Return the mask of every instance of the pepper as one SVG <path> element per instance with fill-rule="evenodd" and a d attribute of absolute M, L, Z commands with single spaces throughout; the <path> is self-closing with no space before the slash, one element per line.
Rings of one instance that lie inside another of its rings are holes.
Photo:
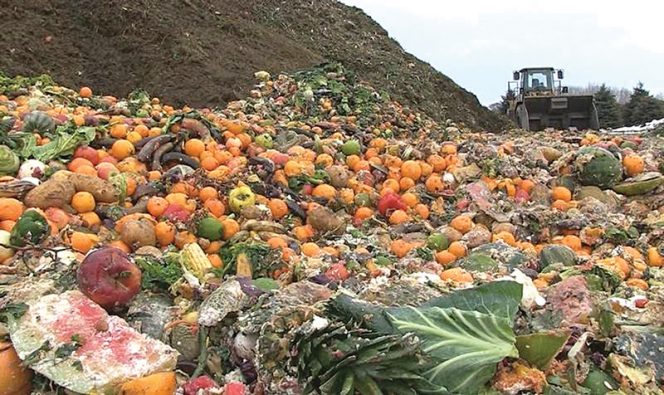
<path fill-rule="evenodd" d="M 18 220 L 12 229 L 10 236 L 10 243 L 15 246 L 22 247 L 28 244 L 36 245 L 42 242 L 47 237 L 50 232 L 50 226 L 44 216 L 35 210 L 28 210 Z"/>
<path fill-rule="evenodd" d="M 400 196 L 395 193 L 391 192 L 384 195 L 379 201 L 377 206 L 378 210 L 381 214 L 385 216 L 389 211 L 402 210 L 406 210 L 407 206 L 402 200 Z"/>
<path fill-rule="evenodd" d="M 256 198 L 250 187 L 242 185 L 230 191 L 229 198 L 229 205 L 232 211 L 236 212 L 240 212 L 243 208 L 255 205 Z"/>

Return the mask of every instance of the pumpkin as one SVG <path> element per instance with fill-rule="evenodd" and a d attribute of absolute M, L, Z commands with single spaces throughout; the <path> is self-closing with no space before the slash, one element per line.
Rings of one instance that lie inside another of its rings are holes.
<path fill-rule="evenodd" d="M 546 245 L 541 251 L 539 256 L 540 260 L 540 268 L 543 269 L 549 266 L 553 265 L 572 266 L 576 264 L 576 254 L 572 249 L 564 245 Z"/>
<path fill-rule="evenodd" d="M 584 147 L 578 151 L 574 164 L 576 171 L 576 175 L 582 185 L 593 185 L 604 189 L 609 188 L 616 184 L 621 179 L 622 173 L 622 166 L 620 160 L 607 150 L 599 147 Z"/>
<path fill-rule="evenodd" d="M 23 127 L 21 131 L 31 133 L 42 133 L 52 132 L 55 128 L 55 123 L 53 119 L 46 113 L 42 111 L 33 111 L 27 114 L 23 120 Z"/>
<path fill-rule="evenodd" d="M 31 388 L 32 372 L 28 369 L 24 367 L 11 343 L 0 341 L 0 394 L 15 395 L 26 395 L 31 393 Z"/>

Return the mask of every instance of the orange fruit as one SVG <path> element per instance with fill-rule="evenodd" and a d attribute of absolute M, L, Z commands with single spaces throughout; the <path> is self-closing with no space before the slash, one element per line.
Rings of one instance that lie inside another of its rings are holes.
<path fill-rule="evenodd" d="M 468 232 L 473 228 L 474 224 L 472 220 L 469 216 L 465 215 L 460 215 L 454 218 L 453 218 L 449 225 L 456 230 L 464 234 Z"/>
<path fill-rule="evenodd" d="M 321 251 L 320 246 L 319 248 L 317 244 L 311 242 L 307 242 L 302 244 L 301 249 L 302 253 L 306 256 L 310 257 L 314 257 L 320 255 Z"/>
<path fill-rule="evenodd" d="M 280 219 L 287 215 L 289 211 L 289 209 L 285 201 L 281 199 L 275 199 L 277 198 L 269 200 L 268 207 L 272 214 L 273 218 Z"/>
<path fill-rule="evenodd" d="M 158 242 L 160 246 L 164 247 L 174 242 L 176 230 L 174 225 L 166 221 L 162 221 L 157 223 L 154 228 L 156 237 Z"/>
<path fill-rule="evenodd" d="M 124 122 L 120 123 L 117 123 L 111 126 L 110 131 L 110 135 L 114 138 L 119 139 L 123 139 L 127 136 L 128 132 L 128 128 L 126 124 Z"/>
<path fill-rule="evenodd" d="M 232 237 L 238 232 L 240 231 L 240 227 L 239 223 L 235 220 L 230 218 L 227 218 L 222 221 L 221 220 L 223 227 L 223 240 L 228 240 Z"/>
<path fill-rule="evenodd" d="M 111 148 L 111 155 L 118 160 L 122 160 L 134 154 L 135 152 L 135 147 L 130 141 L 121 139 L 114 142 Z"/>
<path fill-rule="evenodd" d="M 207 157 L 203 159 L 202 159 L 200 163 L 200 166 L 206 170 L 210 171 L 215 170 L 218 166 L 219 168 L 219 162 L 213 157 Z"/>
<path fill-rule="evenodd" d="M 208 186 L 203 188 L 199 191 L 198 197 L 203 203 L 210 199 L 214 199 L 218 198 L 218 193 L 216 189 L 212 187 Z"/>
<path fill-rule="evenodd" d="M 467 253 L 467 249 L 465 245 L 459 241 L 455 241 L 449 244 L 447 251 L 454 255 L 458 258 L 464 257 Z"/>
<path fill-rule="evenodd" d="M 148 199 L 147 206 L 147 210 L 153 217 L 157 218 L 161 216 L 165 211 L 169 204 L 169 203 L 166 199 L 161 197 L 153 196 Z"/>
<path fill-rule="evenodd" d="M 190 139 L 185 142 L 184 149 L 186 154 L 190 156 L 198 158 L 205 149 L 205 144 L 199 139 Z"/>
<path fill-rule="evenodd" d="M 390 224 L 396 225 L 404 223 L 409 222 L 411 218 L 410 217 L 405 211 L 401 210 L 396 210 L 390 215 L 389 220 Z"/>
<path fill-rule="evenodd" d="M 422 174 L 422 170 L 419 163 L 413 160 L 408 160 L 403 162 L 401 166 L 401 174 L 403 177 L 407 177 L 411 179 L 416 181 L 420 178 Z"/>
<path fill-rule="evenodd" d="M 216 198 L 212 198 L 207 200 L 206 200 L 203 205 L 210 213 L 211 214 L 216 217 L 221 217 L 225 212 L 225 206 L 223 202 Z"/>
<path fill-rule="evenodd" d="M 99 240 L 97 236 L 93 234 L 85 233 L 76 231 L 71 234 L 70 238 L 70 242 L 73 249 L 82 253 L 87 253 Z"/>
<path fill-rule="evenodd" d="M 323 198 L 329 201 L 329 200 L 333 200 L 336 196 L 336 189 L 332 186 L 328 184 L 320 184 L 315 187 L 312 192 L 312 196 Z"/>
<path fill-rule="evenodd" d="M 94 210 L 96 203 L 93 195 L 88 192 L 82 191 L 74 194 L 71 201 L 71 206 L 79 213 L 84 213 L 89 212 Z"/>
<path fill-rule="evenodd" d="M 25 208 L 24 204 L 20 201 L 16 199 L 12 198 L 0 198 L 0 221 L 9 220 L 13 221 L 17 221 L 19 217 L 23 214 Z"/>
<path fill-rule="evenodd" d="M 79 91 L 79 96 L 83 98 L 90 98 L 92 95 L 93 94 L 92 89 L 86 86 L 82 87 L 81 87 Z"/>
<path fill-rule="evenodd" d="M 463 269 L 459 268 L 452 268 L 445 270 L 440 273 L 440 278 L 445 281 L 452 281 L 460 283 L 472 283 L 473 279 L 472 275 Z"/>
<path fill-rule="evenodd" d="M 562 186 L 557 186 L 553 188 L 551 193 L 551 197 L 553 201 L 561 200 L 564 202 L 570 202 L 572 199 L 572 195 L 571 191 L 567 188 Z"/>
<path fill-rule="evenodd" d="M 455 255 L 450 252 L 446 250 L 442 251 L 440 251 L 435 254 L 435 258 L 436 262 L 442 265 L 448 265 L 455 261 L 457 258 Z"/>

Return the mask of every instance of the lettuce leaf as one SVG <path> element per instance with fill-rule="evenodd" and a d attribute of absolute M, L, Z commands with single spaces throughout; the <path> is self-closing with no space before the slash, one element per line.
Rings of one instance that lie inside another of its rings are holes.
<path fill-rule="evenodd" d="M 393 325 L 402 333 L 414 333 L 421 341 L 423 350 L 434 362 L 422 374 L 433 384 L 442 386 L 452 393 L 478 393 L 481 387 L 493 377 L 498 363 L 507 357 L 518 357 L 518 351 L 514 344 L 516 340 L 509 318 L 472 311 L 461 310 L 457 308 L 446 308 L 434 307 L 416 308 L 410 307 L 396 315 L 388 314 Z"/>

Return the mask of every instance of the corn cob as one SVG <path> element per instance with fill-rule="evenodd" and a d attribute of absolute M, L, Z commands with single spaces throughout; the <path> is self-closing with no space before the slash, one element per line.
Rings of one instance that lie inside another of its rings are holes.
<path fill-rule="evenodd" d="M 182 263 L 185 268 L 196 276 L 199 280 L 204 281 L 206 273 L 213 268 L 211 263 L 200 246 L 196 243 L 190 243 L 185 245 L 181 252 Z"/>

